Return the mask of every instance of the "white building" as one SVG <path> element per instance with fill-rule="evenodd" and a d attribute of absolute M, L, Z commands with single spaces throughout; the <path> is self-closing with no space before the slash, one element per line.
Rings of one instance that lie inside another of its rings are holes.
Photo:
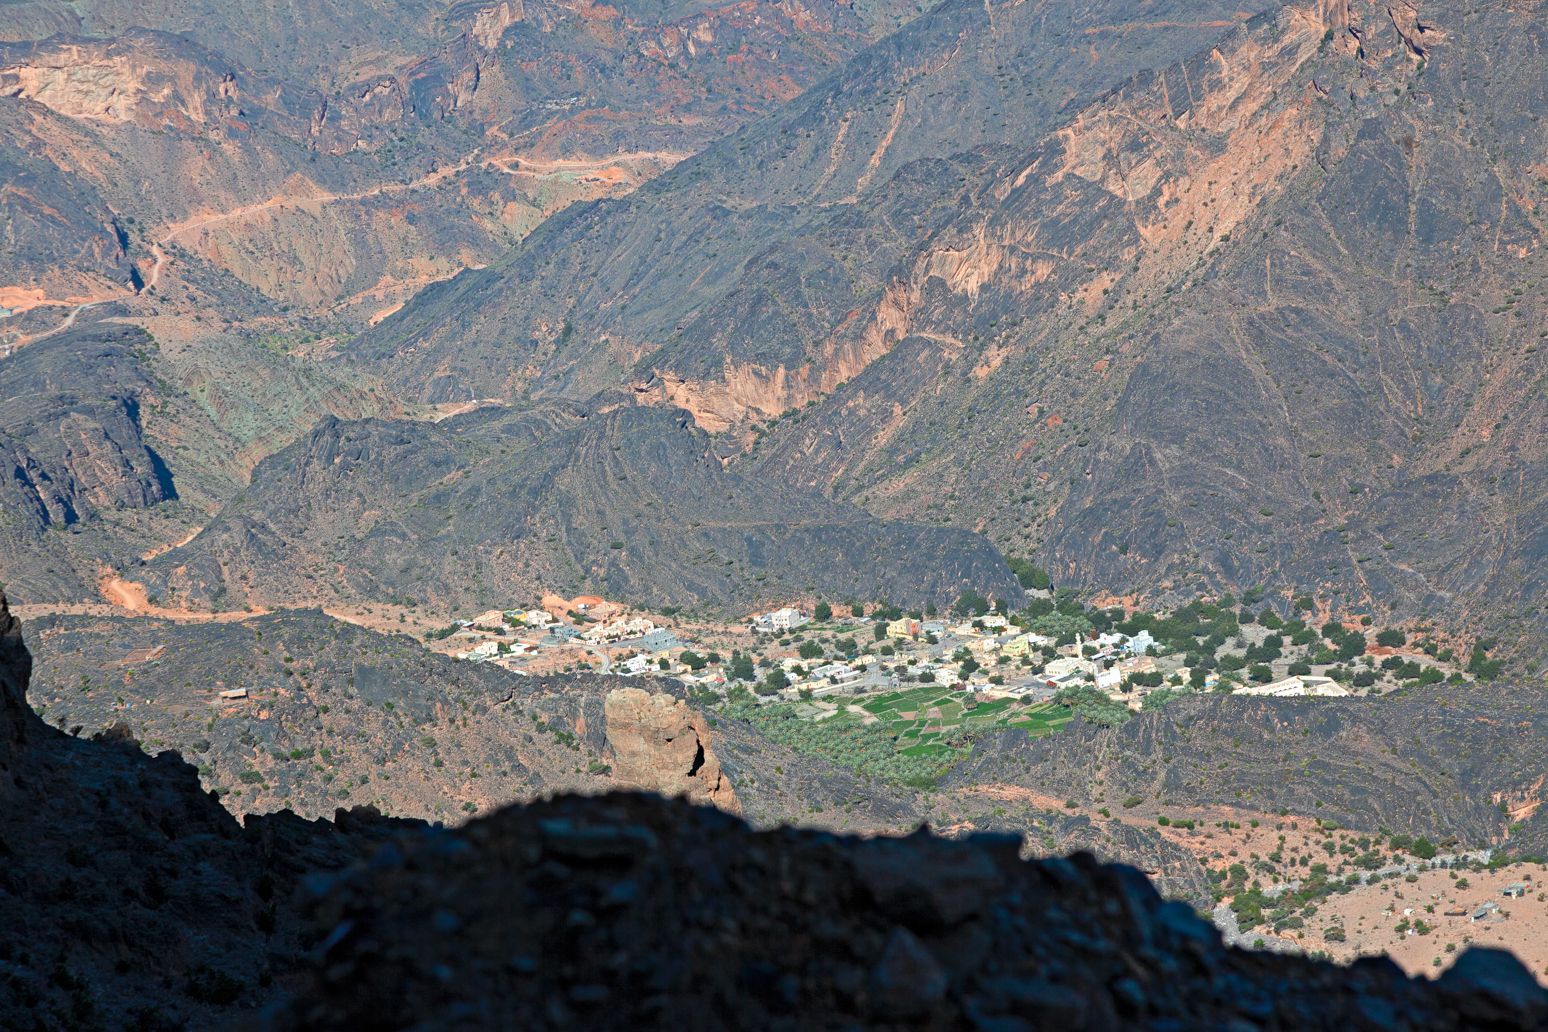
<path fill-rule="evenodd" d="M 809 621 L 808 617 L 798 609 L 791 607 L 786 607 L 764 614 L 755 615 L 751 620 L 751 630 L 767 633 L 783 633 L 803 625 Z"/>
<path fill-rule="evenodd" d="M 486 641 L 467 651 L 456 654 L 458 659 L 479 662 L 487 661 L 499 654 L 499 643 L 494 641 Z"/>
<path fill-rule="evenodd" d="M 1142 630 L 1128 639 L 1123 648 L 1132 655 L 1140 655 L 1156 648 L 1157 642 L 1148 630 Z"/>
<path fill-rule="evenodd" d="M 631 617 L 617 620 L 595 626 L 583 633 L 582 637 L 589 641 L 617 641 L 627 638 L 642 636 L 655 628 L 653 621 L 640 617 Z"/>
<path fill-rule="evenodd" d="M 1235 690 L 1232 695 L 1272 697 L 1347 697 L 1350 693 L 1331 678 L 1311 675 L 1297 675 L 1267 684 L 1245 686 Z"/>
<path fill-rule="evenodd" d="M 860 678 L 860 672 L 843 663 L 832 663 L 810 670 L 809 677 L 815 680 L 829 681 L 840 684 L 851 682 Z"/>
<path fill-rule="evenodd" d="M 614 667 L 614 672 L 626 676 L 638 676 L 650 670 L 654 665 L 650 657 L 645 655 L 634 655 L 622 661 Z"/>
<path fill-rule="evenodd" d="M 1051 661 L 1044 667 L 1043 676 L 1046 680 L 1053 681 L 1076 677 L 1084 678 L 1093 676 L 1093 663 L 1081 657 L 1062 657 Z"/>

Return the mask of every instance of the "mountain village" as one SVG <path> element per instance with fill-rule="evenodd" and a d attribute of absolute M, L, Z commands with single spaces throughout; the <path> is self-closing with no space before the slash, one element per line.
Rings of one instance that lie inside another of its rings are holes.
<path fill-rule="evenodd" d="M 1409 684 L 1463 679 L 1454 654 L 1429 644 L 1409 643 L 1405 634 L 1328 621 L 1319 633 L 1301 620 L 1284 621 L 1272 613 L 1210 611 L 1229 625 L 1191 648 L 1160 640 L 1148 627 L 1132 628 L 1136 613 L 1116 610 L 1110 628 L 1097 628 L 1078 606 L 1063 601 L 1057 607 L 1029 592 L 1033 605 L 1017 614 L 970 596 L 949 614 L 900 612 L 889 605 L 787 606 L 752 614 L 741 625 L 689 619 L 675 609 L 655 614 L 589 595 L 568 599 L 550 595 L 532 608 L 489 611 L 430 633 L 430 646 L 464 661 L 492 663 L 518 675 L 587 670 L 620 675 L 670 677 L 694 691 L 724 696 L 742 686 L 758 701 L 846 699 L 931 684 L 975 699 L 1047 702 L 1070 690 L 1101 697 L 1132 712 L 1189 690 L 1273 697 L 1333 697 L 1381 693 Z M 1140 623 L 1170 618 L 1140 614 Z"/>

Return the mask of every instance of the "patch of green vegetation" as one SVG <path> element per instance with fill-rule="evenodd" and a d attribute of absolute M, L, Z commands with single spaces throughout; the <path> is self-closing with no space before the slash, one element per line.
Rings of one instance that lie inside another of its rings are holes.
<path fill-rule="evenodd" d="M 860 707 L 876 719 L 872 723 L 849 711 L 819 720 L 811 719 L 819 712 L 802 703 L 773 703 L 758 707 L 745 700 L 731 704 L 728 714 L 749 721 L 770 737 L 798 751 L 821 756 L 867 775 L 921 787 L 932 787 L 943 774 L 971 751 L 973 739 L 982 732 L 1015 727 L 1034 737 L 1053 733 L 1074 717 L 1068 709 L 1050 704 L 1022 705 L 1012 698 L 978 702 L 970 693 L 943 691 L 939 686 L 925 685 L 869 698 Z"/>
<path fill-rule="evenodd" d="M 854 714 L 844 713 L 819 721 L 805 719 L 797 713 L 798 704 L 779 703 L 760 706 L 744 704 L 730 706 L 729 715 L 748 721 L 773 740 L 803 754 L 818 756 L 867 776 L 923 788 L 934 787 L 944 773 L 967 753 L 966 747 L 920 743 L 899 750 L 895 734 L 883 722 L 867 723 Z"/>

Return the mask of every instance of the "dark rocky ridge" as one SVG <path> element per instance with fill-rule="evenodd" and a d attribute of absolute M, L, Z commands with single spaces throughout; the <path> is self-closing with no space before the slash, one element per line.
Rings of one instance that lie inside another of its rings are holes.
<path fill-rule="evenodd" d="M 1405 978 L 1388 960 L 1368 958 L 1345 970 L 1298 958 L 1228 951 L 1184 903 L 1164 903 L 1133 868 L 1097 866 L 1085 853 L 1068 859 L 1023 863 L 1013 837 L 987 835 L 950 843 L 927 837 L 862 841 L 788 830 L 759 834 L 716 812 L 626 796 L 537 804 L 391 850 L 334 883 L 311 911 L 316 934 L 328 936 L 321 965 L 271 1026 L 492 1028 L 518 1015 L 527 1028 L 635 1028 L 660 1026 L 690 1014 L 705 1027 L 811 1028 L 882 1027 L 1033 1029 L 1378 1027 L 1397 1028 L 1511 1027 L 1548 1018 L 1548 996 L 1505 954 L 1473 950 L 1436 983 Z"/>
<path fill-rule="evenodd" d="M 466 612 L 508 603 L 525 592 L 593 590 L 644 604 L 694 603 L 729 608 L 811 596 L 950 603 L 968 586 L 998 598 L 1016 599 L 1021 590 L 1000 556 L 979 536 L 963 531 L 875 520 L 857 508 L 722 469 L 706 437 L 681 414 L 662 409 L 551 407 L 521 414 L 488 409 L 439 424 L 332 420 L 256 468 L 250 486 L 191 543 L 158 558 L 130 578 L 145 579 L 164 597 L 222 606 L 250 602 L 304 604 L 335 598 L 404 599 Z"/>
<path fill-rule="evenodd" d="M 966 1021 L 1096 1028 L 1214 1024 L 1261 1028 L 1364 1021 L 1391 1028 L 1513 1028 L 1548 1020 L 1548 996 L 1509 955 L 1474 949 L 1437 983 L 1407 979 L 1388 961 L 1364 961 L 1347 970 L 1298 959 L 1229 952 L 1185 904 L 1164 904 L 1136 870 L 1095 866 L 1087 857 L 1023 864 L 1014 838 L 860 840 L 792 831 L 754 833 L 727 815 L 643 796 L 571 798 L 506 811 L 456 832 L 396 826 L 359 812 L 309 824 L 287 813 L 235 823 L 171 753 L 150 760 L 120 736 L 87 743 L 45 726 L 25 703 L 32 661 L 0 595 L 0 806 L 8 817 L 0 879 L 0 919 L 29 933 L 0 947 L 0 1023 L 16 1028 L 221 1025 L 262 1004 L 264 1027 L 496 1027 L 517 1019 L 525 1026 L 637 1027 L 692 1010 L 707 1024 L 807 1027 L 864 1021 L 944 1027 Z M 304 873 L 336 871 L 374 849 L 340 878 L 311 878 L 305 904 L 297 903 Z"/>
<path fill-rule="evenodd" d="M 1535 813 L 1544 801 L 1548 728 L 1537 691 L 1503 683 L 1408 690 L 1378 699 L 1184 698 L 1109 730 L 1078 722 L 1059 734 L 1035 741 L 1006 734 L 978 749 L 948 779 L 955 785 L 990 783 L 1018 785 L 1092 806 L 1113 805 L 1135 796 L 1156 807 L 1225 805 L 1263 812 L 1284 811 L 1336 820 L 1343 826 L 1374 832 L 1381 828 L 1443 841 L 1455 838 L 1467 849 L 1502 843 L 1509 852 L 1534 856 L 1542 840 L 1506 838 L 1507 826 L 1520 815 Z"/>
<path fill-rule="evenodd" d="M 94 599 L 98 567 L 108 557 L 136 557 L 149 541 L 174 539 L 200 523 L 246 479 L 244 453 L 271 449 L 330 412 L 358 413 L 376 403 L 317 368 L 255 344 L 227 337 L 205 339 L 196 347 L 162 347 L 140 327 L 82 318 L 78 325 L 23 348 L 0 362 L 0 583 L 33 602 Z"/>
<path fill-rule="evenodd" d="M 1424 3 L 1422 12 L 1361 1 L 1258 9 L 1250 19 L 1199 6 L 945 4 L 782 109 L 623 201 L 567 211 L 499 264 L 431 290 L 355 344 L 357 355 L 424 397 L 448 397 L 471 381 L 508 394 L 579 396 L 626 381 L 647 401 L 674 401 L 745 446 L 766 417 L 786 413 L 746 460 L 753 472 L 854 500 L 877 512 L 982 528 L 1003 548 L 1035 552 L 1063 584 L 1120 593 L 1279 586 L 1332 599 L 1341 608 L 1524 630 L 1543 627 L 1544 426 L 1541 291 L 1540 108 L 1548 105 L 1542 18 L 1521 4 Z M 995 99 L 993 104 L 931 106 L 935 96 Z M 896 140 L 878 148 L 900 110 Z"/>
<path fill-rule="evenodd" d="M 141 409 L 156 392 L 146 361 L 147 335 L 135 328 L 122 327 L 100 332 L 81 329 L 56 336 L 7 359 L 0 366 L 0 580 L 37 598 L 89 595 L 88 580 L 58 534 L 117 510 L 143 510 L 177 497 L 175 478 L 145 435 Z"/>

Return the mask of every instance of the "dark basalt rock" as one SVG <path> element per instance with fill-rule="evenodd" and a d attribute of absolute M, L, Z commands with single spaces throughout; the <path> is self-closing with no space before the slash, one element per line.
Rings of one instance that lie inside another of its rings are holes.
<path fill-rule="evenodd" d="M 1311 960 L 1232 951 L 1184 904 L 1164 902 L 1137 870 L 1097 865 L 1088 854 L 1034 863 L 1018 860 L 1016 839 L 993 835 L 946 842 L 923 833 L 899 840 L 859 840 L 788 829 L 759 833 L 720 813 L 643 795 L 564 799 L 508 810 L 454 832 L 429 832 L 332 882 L 310 905 L 313 932 L 325 945 L 293 1000 L 268 1015 L 267 1028 L 439 1027 L 637 1028 L 684 1022 L 707 1028 L 1326 1028 L 1344 1024 L 1401 1029 L 1518 1028 L 1548 1021 L 1548 996 L 1509 954 L 1474 949 L 1440 982 L 1406 978 L 1386 959 L 1340 968 Z M 600 836 L 631 844 L 627 852 L 574 849 Z"/>
<path fill-rule="evenodd" d="M 1096 799 L 1142 798 L 1152 806 L 1235 806 L 1267 812 L 1313 813 L 1358 829 L 1389 828 L 1442 841 L 1458 839 L 1471 849 L 1494 843 L 1519 856 L 1539 855 L 1548 839 L 1548 823 L 1534 818 L 1505 836 L 1511 819 L 1500 806 L 1534 812 L 1544 800 L 1541 773 L 1548 732 L 1537 692 L 1520 683 L 1500 682 L 1408 689 L 1381 699 L 1276 699 L 1205 696 L 1181 699 L 1108 730 L 1080 722 L 1042 740 L 1006 733 L 981 744 L 948 778 L 948 784 L 1007 783 L 1100 807 Z"/>
<path fill-rule="evenodd" d="M 737 609 L 801 597 L 889 599 L 901 604 L 950 603 L 968 586 L 993 597 L 1018 599 L 1022 591 L 1001 557 L 984 538 L 965 530 L 883 520 L 825 496 L 725 470 L 711 455 L 711 440 L 674 409 L 553 405 L 518 414 L 492 408 L 440 424 L 327 420 L 307 437 L 257 466 L 250 485 L 193 542 L 158 558 L 142 573 L 154 589 L 205 604 L 262 601 L 295 604 L 335 598 L 412 598 L 463 611 L 509 604 L 514 592 L 538 592 L 569 584 L 626 600 L 661 605 L 693 602 Z M 311 575 L 324 566 L 340 572 L 324 581 Z"/>

